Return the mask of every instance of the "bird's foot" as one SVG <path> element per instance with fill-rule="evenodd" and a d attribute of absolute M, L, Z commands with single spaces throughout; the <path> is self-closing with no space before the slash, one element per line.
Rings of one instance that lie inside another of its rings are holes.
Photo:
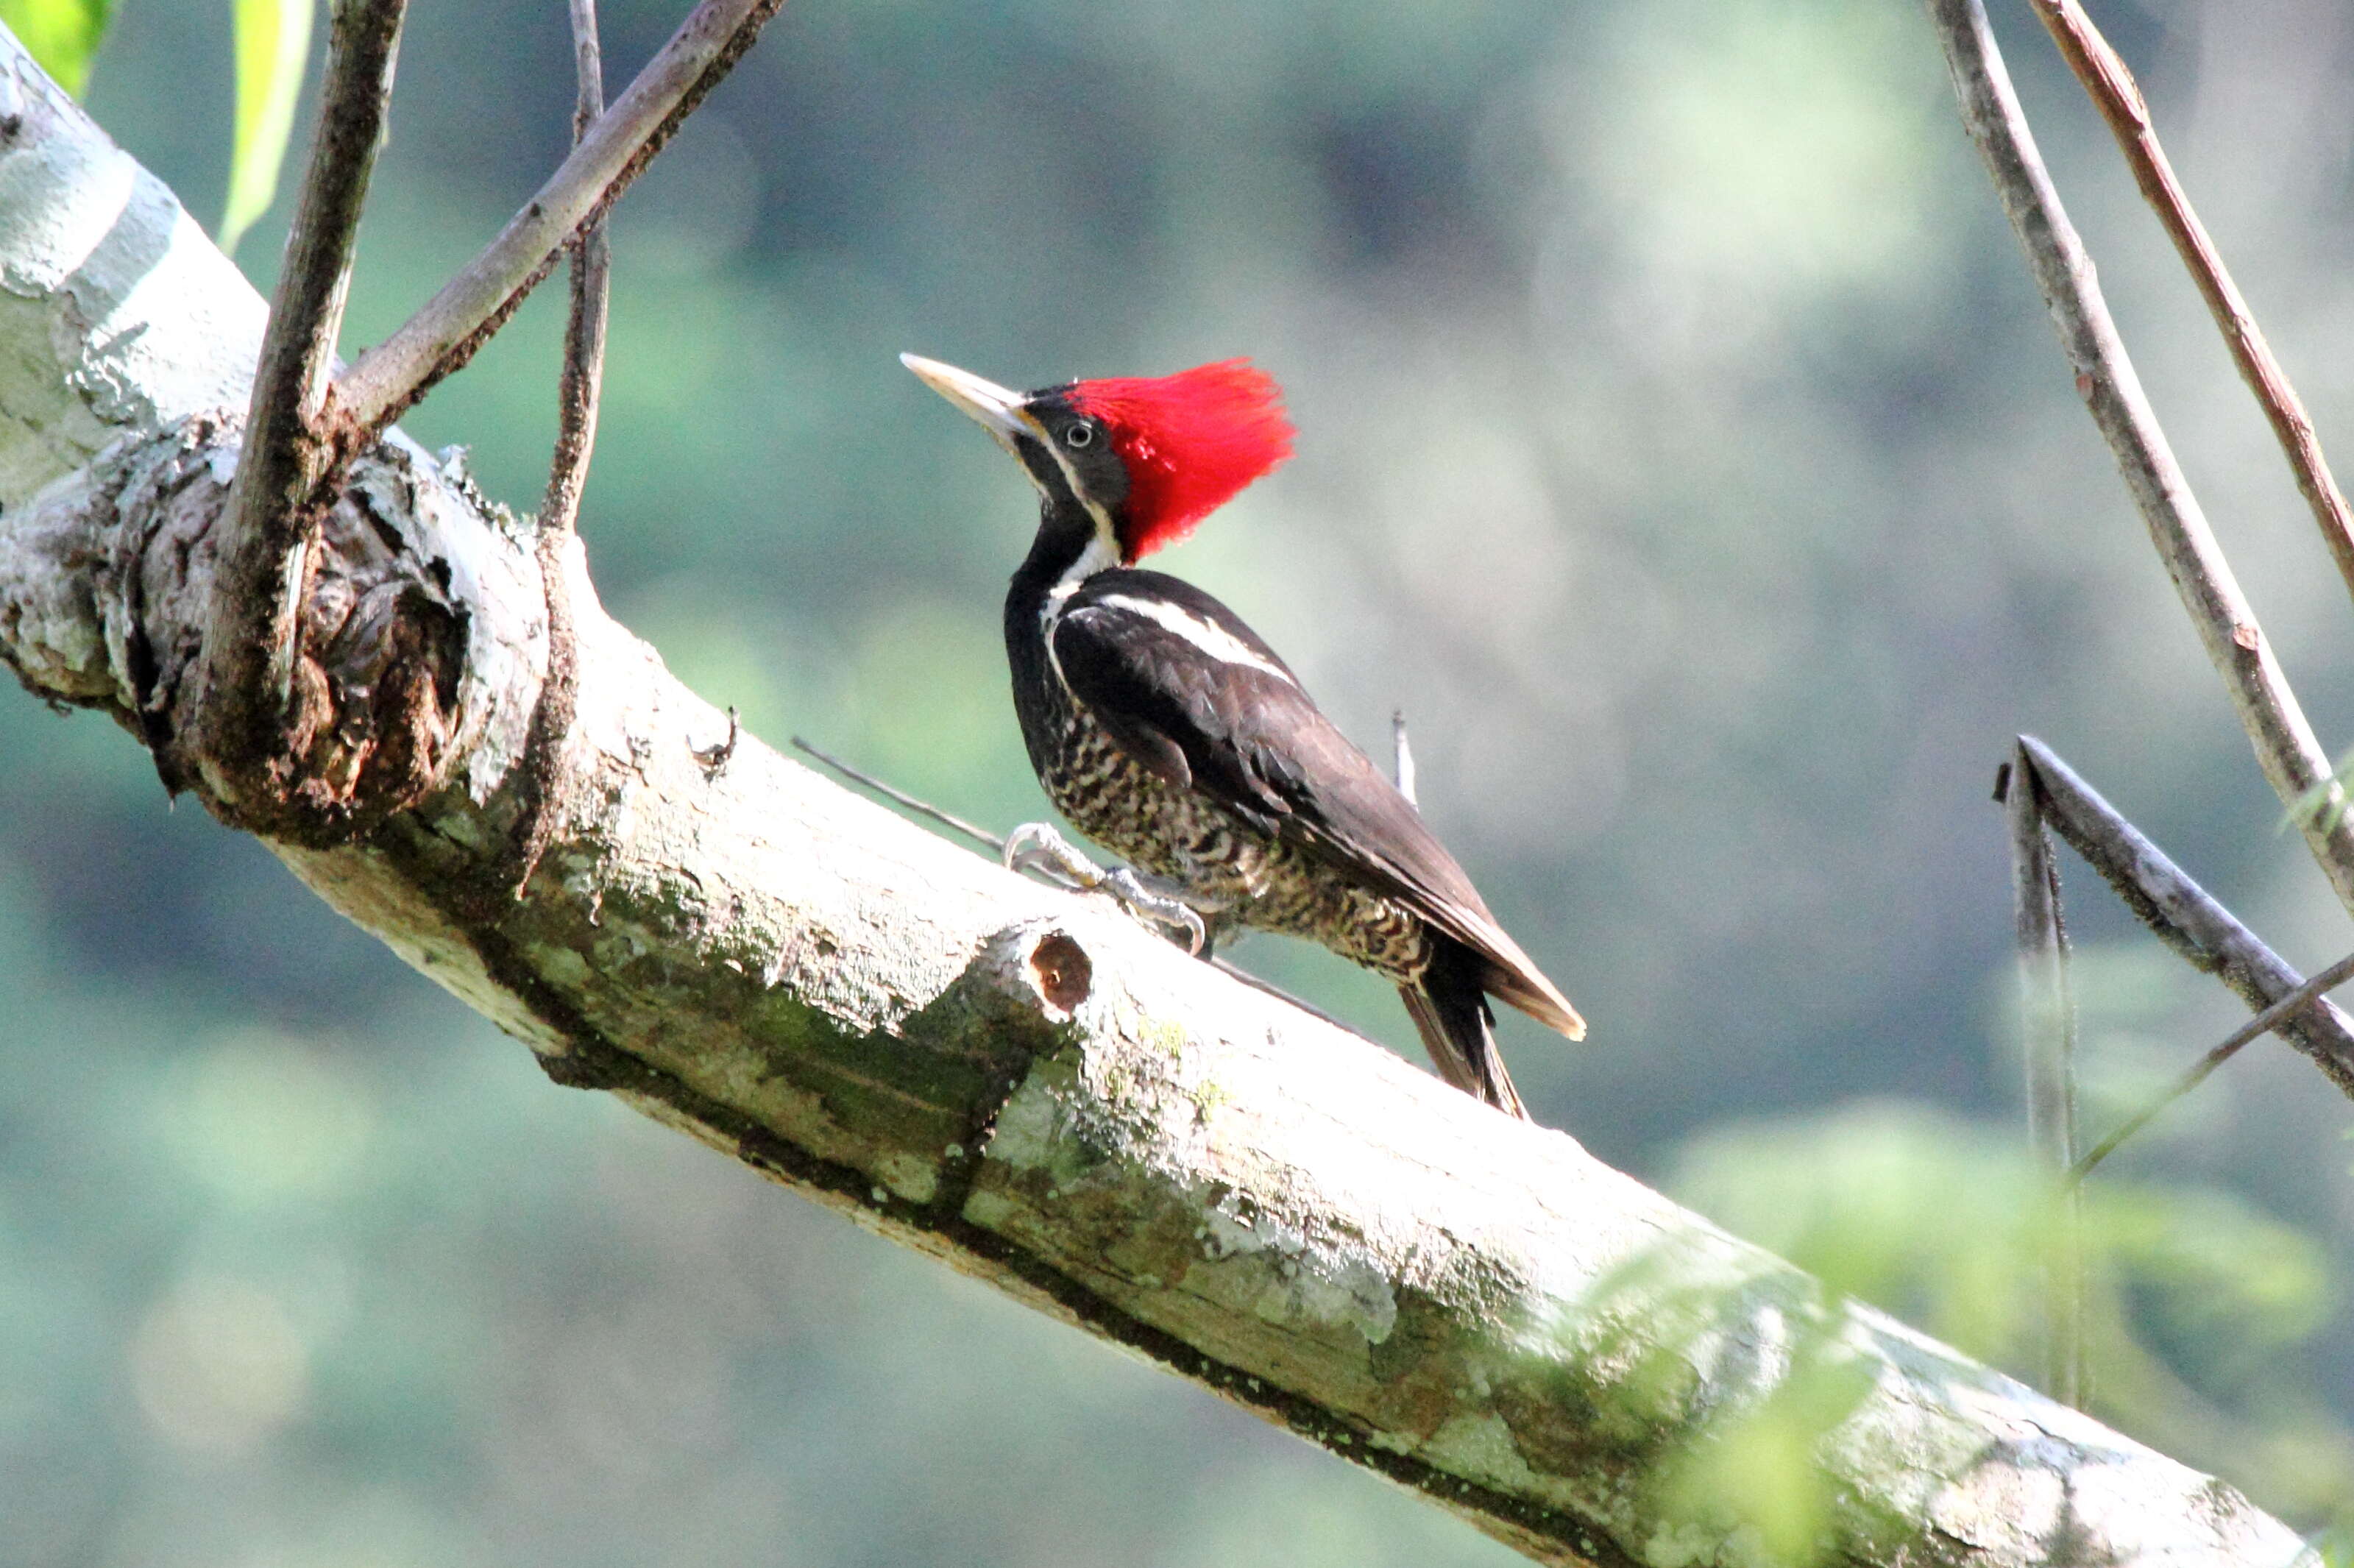
<path fill-rule="evenodd" d="M 1175 890 L 1125 865 L 1106 872 L 1076 849 L 1054 827 L 1041 821 L 1018 825 L 1004 842 L 1003 863 L 1012 871 L 1045 870 L 1083 890 L 1105 893 L 1139 921 L 1185 933 L 1188 953 L 1201 954 L 1209 934 L 1201 915 L 1186 904 Z"/>

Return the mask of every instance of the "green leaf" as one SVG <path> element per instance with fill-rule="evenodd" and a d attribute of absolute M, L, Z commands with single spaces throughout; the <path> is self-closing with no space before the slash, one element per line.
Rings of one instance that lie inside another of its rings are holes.
<path fill-rule="evenodd" d="M 228 193 L 217 240 L 223 250 L 233 254 L 239 240 L 274 199 L 307 58 L 313 18 L 313 0 L 236 0 L 236 121 Z"/>
<path fill-rule="evenodd" d="M 57 81 L 78 98 L 84 90 L 93 58 L 111 16 L 111 0 L 0 0 L 0 17 L 38 63 Z"/>

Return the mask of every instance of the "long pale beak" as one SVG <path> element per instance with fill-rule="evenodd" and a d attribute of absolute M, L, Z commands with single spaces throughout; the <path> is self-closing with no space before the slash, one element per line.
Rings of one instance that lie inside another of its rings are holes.
<path fill-rule="evenodd" d="M 1025 397 L 960 368 L 911 354 L 900 355 L 902 364 L 943 397 L 987 429 L 1008 450 L 1013 450 L 1015 437 L 1024 435 L 1043 440 L 1043 430 L 1024 408 Z"/>

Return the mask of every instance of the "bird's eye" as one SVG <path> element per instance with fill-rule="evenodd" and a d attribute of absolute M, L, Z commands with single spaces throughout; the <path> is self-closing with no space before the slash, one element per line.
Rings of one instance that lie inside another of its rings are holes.
<path fill-rule="evenodd" d="M 1094 442 L 1096 433 L 1091 425 L 1081 422 L 1072 424 L 1064 430 L 1063 440 L 1066 446 L 1075 450 L 1087 448 Z"/>

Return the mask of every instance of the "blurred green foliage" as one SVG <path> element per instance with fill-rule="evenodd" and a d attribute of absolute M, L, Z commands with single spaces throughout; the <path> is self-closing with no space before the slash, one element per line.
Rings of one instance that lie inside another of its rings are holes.
<path fill-rule="evenodd" d="M 1921 17 L 1877 0 L 1102 6 L 1074 0 L 799 0 L 621 206 L 607 406 L 582 526 L 602 599 L 695 686 L 773 743 L 794 731 L 1000 831 L 1041 811 L 1006 699 L 996 603 L 1030 527 L 1020 476 L 896 364 L 911 348 L 1022 385 L 1252 354 L 1287 384 L 1300 453 L 1167 562 L 1236 605 L 1362 741 L 1405 708 L 1431 816 L 1513 931 L 1596 1022 L 1587 1049 L 1508 1022 L 1504 1045 L 1536 1114 L 1852 1290 L 2024 1371 L 2034 1192 L 2011 1157 L 2008 864 L 1987 781 L 2016 730 L 2041 733 L 2253 925 L 2307 968 L 2345 949 L 2345 920 L 2278 817 L 2096 441 L 1967 143 Z M 164 802 L 135 745 L 108 725 L 0 701 L 0 1497 L 11 1559 L 31 1564 L 387 1563 L 1504 1563 L 1506 1550 L 1338 1462 L 800 1203 L 602 1099 L 551 1090 L 514 1046 L 323 909 L 258 846 Z M 2256 1044 L 2103 1171 L 2102 1413 L 2316 1526 L 2341 1505 L 2354 1387 L 2344 1100 L 2289 1051 Z M 2259 8 L 2151 0 L 2103 16 L 2149 88 L 2172 151 L 2326 434 L 2354 416 L 2354 312 L 2346 307 L 2354 16 L 2334 0 Z M 2031 21 L 1997 22 L 2151 388 L 2283 659 L 2325 730 L 2354 720 L 2342 593 L 2172 258 Z M 525 200 L 568 144 L 572 75 L 562 8 L 495 1 L 414 11 L 352 301 L 347 354 L 389 332 Z M 186 196 L 221 189 L 236 91 L 219 5 L 141 0 L 120 16 L 89 96 L 101 122 Z M 2238 1005 L 2140 938 L 2090 877 L 2072 878 L 2092 1128 L 2229 1030 Z M 407 423 L 428 444 L 466 443 L 490 493 L 527 505 L 544 484 L 562 304 L 551 290 Z M 1693 1504 L 1748 1497 L 1781 1542 L 1812 1528 L 1788 1456 L 1846 1397 L 1836 1380 L 1766 1400 L 1683 1470 Z M 1258 940 L 1237 955 L 1404 1049 L 1411 1035 L 1386 986 L 1310 950 Z M 677 0 L 617 0 L 603 17 L 617 86 L 677 22 Z M 284 214 L 258 223 L 245 265 L 269 284 Z"/>
<path fill-rule="evenodd" d="M 2339 1301 L 2327 1255 L 2317 1241 L 2221 1190 L 2158 1181 L 2107 1180 L 2087 1184 L 2077 1235 L 2087 1281 L 2086 1362 L 2092 1413 L 2191 1465 L 2258 1477 L 2273 1505 L 2309 1517 L 2354 1517 L 2354 1430 L 2304 1383 L 2296 1349 L 2324 1330 Z M 2049 1175 L 2032 1165 L 2014 1131 L 1902 1103 L 1862 1104 L 1829 1115 L 1721 1128 L 1686 1146 L 1667 1190 L 1815 1276 L 1828 1291 L 1869 1301 L 1973 1354 L 2033 1382 L 2041 1362 L 2045 1266 L 2068 1216 Z M 1803 1330 L 1789 1376 L 1716 1444 L 1702 1446 L 1713 1507 L 1748 1499 L 1786 1561 L 1809 1561 L 1815 1541 L 1805 1457 L 1845 1418 L 1846 1369 L 1829 1344 L 1807 1345 Z"/>
<path fill-rule="evenodd" d="M 314 0 L 235 0 L 236 103 L 226 205 L 217 238 L 223 250 L 234 255 L 243 236 L 274 200 L 309 52 Z"/>
<path fill-rule="evenodd" d="M 0 20 L 20 39 L 37 62 L 66 90 L 79 97 L 83 92 L 96 52 L 105 34 L 111 12 L 111 0 L 0 0 Z"/>

